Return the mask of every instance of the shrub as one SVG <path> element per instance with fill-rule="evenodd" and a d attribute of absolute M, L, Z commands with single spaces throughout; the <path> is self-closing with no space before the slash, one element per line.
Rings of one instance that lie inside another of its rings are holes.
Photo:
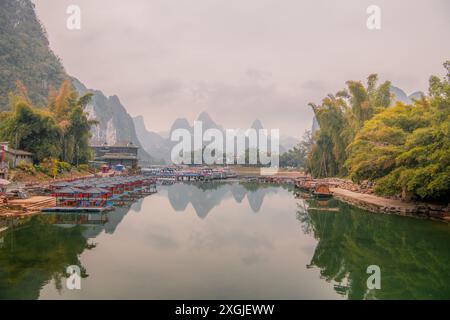
<path fill-rule="evenodd" d="M 20 170 L 29 175 L 34 175 L 36 172 L 36 170 L 33 164 L 25 162 L 26 161 L 22 161 L 24 160 L 20 161 L 16 167 L 16 169 Z"/>
<path fill-rule="evenodd" d="M 59 161 L 57 162 L 58 172 L 61 173 L 66 172 L 70 172 L 72 168 L 72 166 L 68 163 L 63 161 Z"/>
<path fill-rule="evenodd" d="M 38 165 L 36 167 L 37 170 L 47 175 L 52 177 L 56 177 L 58 174 L 58 160 L 49 158 L 51 159 L 45 159 Z"/>

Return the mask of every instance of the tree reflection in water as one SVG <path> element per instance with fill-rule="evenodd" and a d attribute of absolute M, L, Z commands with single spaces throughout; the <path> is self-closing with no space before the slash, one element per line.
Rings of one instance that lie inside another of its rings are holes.
<path fill-rule="evenodd" d="M 62 279 L 66 277 L 66 268 L 71 265 L 79 265 L 82 277 L 89 277 L 88 273 L 79 261 L 79 257 L 84 251 L 94 249 L 96 244 L 88 240 L 96 237 L 103 231 L 112 234 L 125 215 L 130 211 L 129 206 L 119 208 L 108 214 L 44 214 L 24 219 L 11 219 L 5 222 L 9 227 L 2 236 L 4 244 L 0 250 L 0 299 L 37 299 L 41 290 L 49 281 L 53 280 L 59 292 L 63 286 Z"/>
<path fill-rule="evenodd" d="M 298 220 L 302 222 L 304 232 L 312 234 L 318 241 L 310 266 L 319 267 L 321 276 L 327 281 L 335 281 L 335 291 L 351 299 L 450 299 L 450 231 L 447 225 L 438 222 L 426 221 L 403 217 L 369 213 L 332 199 L 321 209 L 320 203 L 312 199 L 300 200 L 297 215 Z M 378 265 L 381 269 L 381 290 L 368 290 L 366 283 L 368 276 L 366 270 L 369 265 Z M 338 208 L 340 211 L 329 211 L 330 208 Z"/>
<path fill-rule="evenodd" d="M 66 267 L 70 265 L 79 265 L 83 277 L 88 277 L 86 271 L 81 264 L 78 257 L 84 250 L 92 249 L 95 245 L 89 243 L 83 235 L 83 228 L 80 224 L 70 228 L 63 228 L 53 224 L 55 216 L 37 216 L 30 219 L 9 221 L 9 229 L 4 237 L 4 245 L 0 253 L 0 299 L 37 299 L 41 288 L 50 280 L 53 279 L 58 290 L 62 288 L 62 277 L 66 276 Z"/>

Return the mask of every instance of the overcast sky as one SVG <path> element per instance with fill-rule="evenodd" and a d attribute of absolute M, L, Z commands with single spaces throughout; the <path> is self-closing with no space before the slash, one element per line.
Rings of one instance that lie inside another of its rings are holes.
<path fill-rule="evenodd" d="M 280 128 L 281 134 L 298 136 L 311 127 L 312 115 L 307 102 L 319 102 L 326 94 L 335 92 L 344 86 L 346 80 L 364 80 L 369 73 L 378 73 L 382 80 L 390 80 L 409 94 L 417 90 L 427 91 L 428 76 L 432 74 L 443 75 L 442 61 L 450 58 L 450 0 L 391 1 L 337 0 L 320 1 L 276 0 L 34 0 L 38 14 L 48 33 L 51 47 L 62 60 L 68 73 L 78 78 L 88 87 L 101 90 L 107 95 L 118 95 L 122 103 L 132 116 L 143 115 L 148 129 L 156 131 L 167 130 L 177 117 L 185 117 L 192 122 L 202 110 L 209 112 L 213 119 L 227 128 L 248 128 L 256 117 L 268 128 Z M 375 4 L 381 8 L 381 30 L 370 30 L 366 28 L 367 6 Z M 66 9 L 71 3 L 81 7 L 81 30 L 68 30 Z"/>

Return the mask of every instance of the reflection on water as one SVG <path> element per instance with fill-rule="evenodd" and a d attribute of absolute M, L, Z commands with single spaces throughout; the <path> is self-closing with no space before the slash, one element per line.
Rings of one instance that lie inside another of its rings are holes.
<path fill-rule="evenodd" d="M 42 215 L 29 219 L 0 221 L 0 234 L 0 299 L 97 298 L 177 299 L 182 298 L 238 299 L 243 298 L 334 299 L 338 298 L 363 299 L 421 298 L 450 299 L 450 228 L 444 224 L 386 215 L 371 214 L 333 200 L 322 202 L 311 200 L 296 199 L 289 187 L 215 182 L 206 184 L 177 184 L 161 187 L 158 193 L 140 200 L 127 207 L 120 207 L 106 214 L 58 214 Z M 68 265 L 80 265 L 83 277 L 81 290 L 68 290 L 65 285 L 65 270 Z M 381 290 L 366 290 L 367 266 L 374 264 L 380 266 L 382 275 Z"/>
<path fill-rule="evenodd" d="M 176 211 L 184 211 L 190 202 L 199 218 L 205 218 L 212 209 L 220 204 L 222 200 L 227 200 L 231 195 L 237 203 L 241 203 L 246 196 L 251 209 L 255 214 L 259 211 L 263 203 L 265 196 L 271 193 L 276 193 L 278 188 L 271 188 L 266 185 L 258 186 L 253 183 L 230 184 L 219 182 L 209 182 L 211 183 L 193 184 L 184 183 L 182 184 L 175 184 L 166 189 L 171 206 Z"/>
<path fill-rule="evenodd" d="M 9 223 L 10 229 L 4 237 L 4 245 L 0 252 L 0 299 L 38 299 L 41 286 L 53 278 L 56 290 L 61 290 L 63 272 L 68 265 L 81 265 L 77 256 L 86 250 L 90 250 L 94 247 L 88 244 L 87 240 L 83 235 L 80 227 L 70 228 L 65 228 L 54 226 L 51 221 L 43 220 L 38 217 L 18 223 Z M 85 270 L 82 269 L 85 277 Z"/>
<path fill-rule="evenodd" d="M 311 265 L 318 267 L 322 277 L 328 281 L 335 281 L 340 283 L 334 287 L 338 293 L 351 299 L 394 299 L 398 298 L 409 299 L 450 299 L 450 227 L 444 224 L 401 217 L 366 213 L 361 210 L 331 199 L 323 210 L 305 210 L 305 207 L 320 208 L 320 204 L 310 199 L 305 205 L 299 207 L 298 216 L 304 227 L 304 231 L 313 235 L 318 241 L 311 261 Z M 382 289 L 368 291 L 366 284 L 367 277 L 366 268 L 372 264 L 380 266 L 382 275 Z M 332 207 L 340 208 L 338 213 L 326 210 Z"/>

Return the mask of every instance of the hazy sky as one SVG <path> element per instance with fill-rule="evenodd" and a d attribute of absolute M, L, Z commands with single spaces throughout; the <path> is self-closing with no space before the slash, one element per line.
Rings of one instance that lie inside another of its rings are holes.
<path fill-rule="evenodd" d="M 320 101 L 326 94 L 335 92 L 343 87 L 346 80 L 364 80 L 369 73 L 378 73 L 382 80 L 390 80 L 409 94 L 417 90 L 426 91 L 429 74 L 443 75 L 442 61 L 450 58 L 450 0 L 395 1 L 335 0 L 322 1 L 276 0 L 34 0 L 38 15 L 48 32 L 51 47 L 62 60 L 68 73 L 80 79 L 87 87 L 101 90 L 107 95 L 117 95 L 132 116 L 143 115 L 148 129 L 156 131 L 167 130 L 177 117 L 185 117 L 192 122 L 202 110 L 208 111 L 215 121 L 228 128 L 249 127 L 254 119 L 259 118 L 265 127 L 281 129 L 281 134 L 300 136 L 304 130 L 311 128 L 312 112 L 306 103 Z M 367 6 L 375 4 L 381 8 L 381 30 L 370 30 L 366 28 Z M 66 9 L 71 3 L 81 7 L 81 30 L 68 30 Z"/>

